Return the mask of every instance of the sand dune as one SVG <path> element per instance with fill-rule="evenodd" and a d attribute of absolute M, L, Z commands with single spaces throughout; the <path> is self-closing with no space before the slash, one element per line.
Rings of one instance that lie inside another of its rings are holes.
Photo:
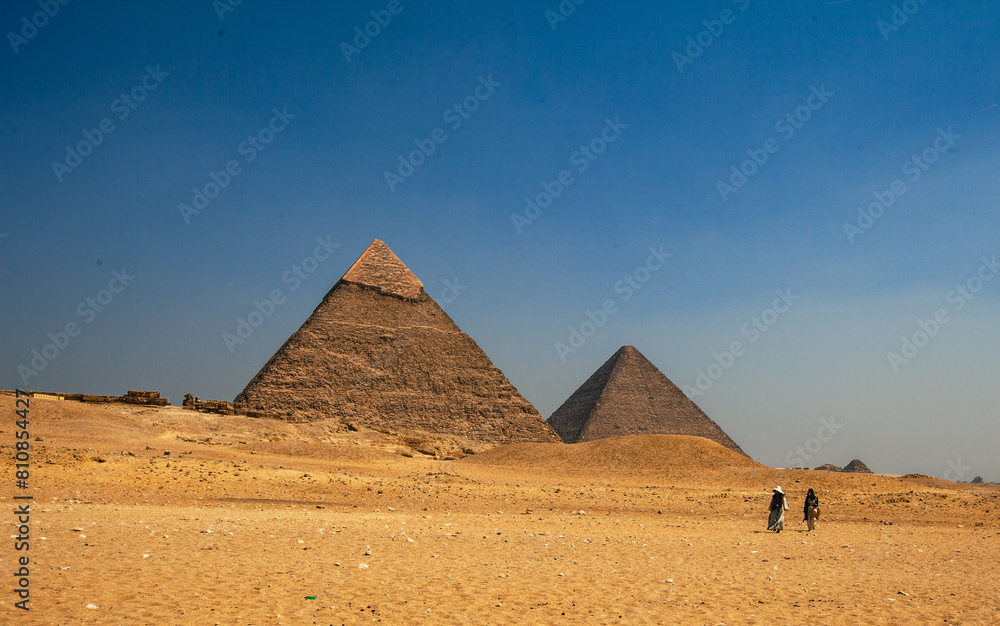
<path fill-rule="evenodd" d="M 770 469 L 706 440 L 673 436 L 626 437 L 578 444 L 514 444 L 450 462 L 411 452 L 402 438 L 371 432 L 348 432 L 321 421 L 308 424 L 198 414 L 175 408 L 158 409 L 36 400 L 32 404 L 32 472 L 31 613 L 14 610 L 11 591 L 0 592 L 0 622 L 42 624 L 316 624 L 368 623 L 485 624 L 585 623 L 606 624 L 940 623 L 989 624 L 1000 622 L 1000 593 L 995 575 L 1000 559 L 1000 492 L 991 485 L 961 485 L 918 476 L 903 477 Z M 792 499 L 785 533 L 764 531 L 768 493 L 778 482 Z M 807 534 L 797 512 L 806 487 L 816 488 L 824 510 L 817 532 Z M 13 441 L 11 420 L 0 431 L 1 457 L 11 459 Z M 0 414 L 13 416 L 13 398 L 0 395 Z M 8 567 L 15 557 L 12 539 L 0 549 Z M 14 484 L 10 461 L 1 464 L 0 480 Z M 12 488 L 2 496 L 9 507 Z"/>
<path fill-rule="evenodd" d="M 462 463 L 496 465 L 511 468 L 526 468 L 564 472 L 670 473 L 709 468 L 713 470 L 735 468 L 761 468 L 765 466 L 706 438 L 681 435 L 629 435 L 573 444 L 550 444 L 524 443 L 501 446 L 467 459 Z"/>

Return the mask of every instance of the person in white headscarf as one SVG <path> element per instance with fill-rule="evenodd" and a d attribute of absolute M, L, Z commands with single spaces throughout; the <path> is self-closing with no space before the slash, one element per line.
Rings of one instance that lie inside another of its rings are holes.
<path fill-rule="evenodd" d="M 772 531 L 779 532 L 783 529 L 784 517 L 784 512 L 789 509 L 783 491 L 779 485 L 772 491 L 772 498 L 769 505 L 769 511 L 770 511 L 767 529 Z"/>

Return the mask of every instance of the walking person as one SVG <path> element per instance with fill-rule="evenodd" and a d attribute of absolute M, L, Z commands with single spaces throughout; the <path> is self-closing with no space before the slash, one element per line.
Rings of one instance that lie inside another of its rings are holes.
<path fill-rule="evenodd" d="M 810 488 L 805 499 L 804 508 L 804 519 L 807 523 L 808 531 L 813 531 L 817 520 L 819 516 L 819 502 L 818 498 L 815 494 L 813 489 Z"/>
<path fill-rule="evenodd" d="M 784 512 L 789 508 L 782 490 L 779 485 L 772 491 L 772 498 L 769 505 L 770 512 L 767 529 L 772 531 L 779 532 L 783 529 L 784 517 Z"/>

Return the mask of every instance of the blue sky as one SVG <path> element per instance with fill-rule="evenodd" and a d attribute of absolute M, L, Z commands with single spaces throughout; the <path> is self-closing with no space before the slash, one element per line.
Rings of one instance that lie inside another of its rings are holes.
<path fill-rule="evenodd" d="M 990 2 L 652 2 L 271 2 L 246 0 L 225 12 L 212 2 L 53 4 L 16 0 L 0 8 L 5 44 L 0 72 L 0 387 L 117 394 L 129 389 L 158 389 L 178 404 L 184 393 L 231 400 L 375 237 L 384 240 L 545 417 L 621 345 L 634 344 L 755 458 L 772 466 L 838 464 L 860 457 L 876 471 L 1000 481 L 997 358 L 1000 339 L 998 176 L 998 9 Z M 277 288 L 284 296 L 253 334 L 231 351 L 222 338 Z M 51 342 L 43 367 L 24 384 L 24 368 Z M 647 264 L 651 247 L 667 258 Z M 526 214 L 527 198 L 546 205 Z"/>

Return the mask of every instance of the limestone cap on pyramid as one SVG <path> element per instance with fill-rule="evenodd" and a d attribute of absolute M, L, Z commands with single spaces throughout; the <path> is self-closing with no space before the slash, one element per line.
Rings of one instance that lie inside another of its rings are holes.
<path fill-rule="evenodd" d="M 375 239 L 342 277 L 342 281 L 353 283 L 376 289 L 384 293 L 408 299 L 415 299 L 419 297 L 424 285 L 391 250 L 382 240 Z"/>

